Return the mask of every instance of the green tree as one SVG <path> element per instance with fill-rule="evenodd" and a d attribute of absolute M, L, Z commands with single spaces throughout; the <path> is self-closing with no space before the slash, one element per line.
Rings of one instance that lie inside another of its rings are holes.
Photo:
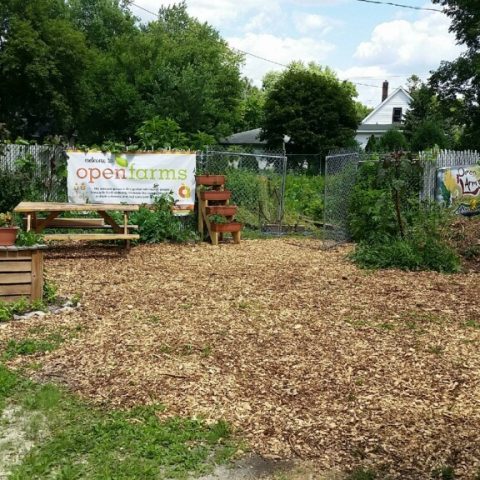
<path fill-rule="evenodd" d="M 77 29 L 84 33 L 88 43 L 91 46 L 97 47 L 103 50 L 108 50 L 114 47 L 115 41 L 120 36 L 134 34 L 137 29 L 135 25 L 136 20 L 128 8 L 129 1 L 125 0 L 68 0 L 70 17 Z"/>
<path fill-rule="evenodd" d="M 89 63 L 89 55 L 83 34 L 77 30 L 70 21 L 66 4 L 57 0 L 3 0 L 0 11 L 0 121 L 6 123 L 13 136 L 20 135 L 27 138 L 37 134 L 42 135 L 55 132 L 68 133 L 74 129 L 76 116 L 84 95 L 83 72 Z"/>
<path fill-rule="evenodd" d="M 379 142 L 379 150 L 391 152 L 401 150 L 408 150 L 409 146 L 408 142 L 403 132 L 395 128 L 392 128 L 385 133 L 381 138 Z"/>
<path fill-rule="evenodd" d="M 407 139 L 410 143 L 413 151 L 419 151 L 434 147 L 436 145 L 441 148 L 446 148 L 451 146 L 453 142 L 454 130 L 451 123 L 446 117 L 441 104 L 434 90 L 429 86 L 422 83 L 415 75 L 409 80 L 410 86 L 409 90 L 412 100 L 409 111 L 405 114 L 405 123 L 404 132 Z"/>
<path fill-rule="evenodd" d="M 365 151 L 368 152 L 375 152 L 378 150 L 379 146 L 379 142 L 376 137 L 372 134 L 369 138 L 365 147 Z"/>
<path fill-rule="evenodd" d="M 451 62 L 442 62 L 438 70 L 431 76 L 429 83 L 434 88 L 451 120 L 462 128 L 462 132 L 458 147 L 463 148 L 480 148 L 480 9 L 477 2 L 466 0 L 433 0 L 433 2 L 444 6 L 444 11 L 452 20 L 450 29 L 456 36 L 458 42 L 466 47 L 467 51 Z"/>
<path fill-rule="evenodd" d="M 245 78 L 243 81 L 243 90 L 242 99 L 240 105 L 240 119 L 238 124 L 235 128 L 236 131 L 250 130 L 258 127 L 263 124 L 265 96 L 265 91 L 253 85 L 249 79 Z"/>
<path fill-rule="evenodd" d="M 185 3 L 166 8 L 162 8 L 159 13 L 159 19 L 146 26 L 137 42 L 130 42 L 129 48 L 123 55 L 130 63 L 129 70 L 135 84 L 141 93 L 142 102 L 139 108 L 146 119 L 158 115 L 173 118 L 186 133 L 202 131 L 217 137 L 230 134 L 239 121 L 242 90 L 242 83 L 239 70 L 242 57 L 231 50 L 215 29 L 208 25 L 190 17 L 187 12 Z"/>
<path fill-rule="evenodd" d="M 163 119 L 159 117 L 155 117 L 150 120 L 143 122 L 141 127 L 137 130 L 136 134 L 140 141 L 141 146 L 146 149 L 151 149 L 151 150 L 168 148 L 183 149 L 187 149 L 188 140 L 186 135 L 182 132 L 180 127 L 177 122 L 169 118 Z"/>
<path fill-rule="evenodd" d="M 304 66 L 298 63 L 294 63 L 275 80 L 268 90 L 265 105 L 265 120 L 263 126 L 263 138 L 267 140 L 268 145 L 278 147 L 286 134 L 290 139 L 286 145 L 288 153 L 325 153 L 332 148 L 349 146 L 354 143 L 355 132 L 358 123 L 354 99 L 356 92 L 352 83 L 339 81 L 332 71 L 315 65 Z"/>
<path fill-rule="evenodd" d="M 358 101 L 355 101 L 355 106 L 357 117 L 357 119 L 358 123 L 359 123 L 373 111 L 373 108 L 367 106 Z"/>

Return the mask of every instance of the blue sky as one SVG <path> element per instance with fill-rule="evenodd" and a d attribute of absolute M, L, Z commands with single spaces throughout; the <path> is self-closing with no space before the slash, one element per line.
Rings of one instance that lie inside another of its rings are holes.
<path fill-rule="evenodd" d="M 231 46 L 285 65 L 294 60 L 314 61 L 322 65 L 327 65 L 336 70 L 340 78 L 370 85 L 357 85 L 360 100 L 371 107 L 379 103 L 383 79 L 389 81 L 391 90 L 405 84 L 406 78 L 414 73 L 426 79 L 430 70 L 437 68 L 441 61 L 454 59 L 462 51 L 448 31 L 450 23 L 447 17 L 441 13 L 409 10 L 385 5 L 376 5 L 350 0 L 187 0 L 187 4 L 191 15 L 208 22 L 218 29 Z M 263 75 L 270 70 L 283 70 L 280 66 L 247 55 L 243 73 L 260 86 Z M 156 12 L 160 6 L 172 3 L 156 0 L 133 0 L 136 4 Z M 400 0 L 396 2 L 413 6 L 440 8 L 422 0 Z M 151 20 L 152 16 L 132 5 L 131 10 L 144 20 Z"/>

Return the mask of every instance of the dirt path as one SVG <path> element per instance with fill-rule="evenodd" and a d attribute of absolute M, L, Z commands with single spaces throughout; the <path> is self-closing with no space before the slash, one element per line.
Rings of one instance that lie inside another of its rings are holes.
<path fill-rule="evenodd" d="M 323 251 L 319 242 L 304 240 L 245 241 L 241 245 L 137 246 L 126 259 L 101 251 L 68 249 L 69 258 L 52 253 L 47 261 L 48 275 L 56 280 L 65 294 L 83 293 L 83 309 L 55 320 L 51 316 L 36 322 L 54 330 L 59 323 L 82 326 L 79 336 L 43 358 L 39 377 L 67 383 L 73 390 L 99 403 L 125 407 L 141 403 L 159 402 L 168 406 L 165 415 L 203 415 L 210 419 L 226 418 L 243 434 L 254 451 L 269 458 L 312 460 L 320 470 L 370 465 L 402 480 L 424 478 L 437 466 L 454 465 L 459 478 L 470 478 L 480 465 L 480 319 L 479 276 L 387 271 L 374 273 L 358 270 L 345 259 L 346 249 Z M 24 336 L 31 325 L 21 321 L 0 330 L 0 339 Z"/>

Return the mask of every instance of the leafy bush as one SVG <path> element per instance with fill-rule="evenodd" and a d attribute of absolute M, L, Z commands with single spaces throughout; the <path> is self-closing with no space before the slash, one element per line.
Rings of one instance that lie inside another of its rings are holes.
<path fill-rule="evenodd" d="M 139 211 L 132 214 L 131 218 L 133 222 L 137 224 L 139 228 L 140 242 L 147 243 L 158 243 L 167 241 L 180 242 L 191 240 L 196 238 L 194 231 L 183 224 L 181 219 L 173 215 L 172 208 L 174 199 L 170 196 L 160 196 L 155 199 L 151 208 L 141 207 Z"/>
<path fill-rule="evenodd" d="M 17 236 L 16 243 L 15 241 L 16 246 L 23 246 L 25 247 L 32 246 L 44 243 L 44 239 L 42 235 L 37 234 L 33 231 L 28 231 L 20 230 Z"/>
<path fill-rule="evenodd" d="M 443 272 L 457 272 L 460 268 L 459 257 L 446 241 L 448 225 L 450 220 L 448 212 L 435 204 L 421 204 L 418 197 L 422 175 L 422 168 L 415 159 L 404 156 L 388 155 L 376 162 L 367 162 L 359 170 L 356 184 L 351 197 L 349 219 L 350 231 L 353 239 L 360 242 L 352 258 L 359 266 L 370 268 L 398 268 L 408 270 L 420 270 L 425 269 Z"/>
<path fill-rule="evenodd" d="M 379 149 L 382 151 L 408 150 L 409 146 L 408 141 L 403 132 L 395 128 L 393 128 L 385 133 L 380 139 L 379 144 Z"/>
<path fill-rule="evenodd" d="M 349 214 L 349 231 L 354 241 L 382 239 L 388 236 L 402 235 L 406 224 L 412 221 L 418 210 L 418 197 L 421 187 L 421 182 L 423 171 L 421 164 L 413 157 L 405 156 L 386 155 L 381 158 L 377 155 L 372 155 L 371 159 L 363 164 L 358 171 L 355 184 L 350 197 Z"/>
<path fill-rule="evenodd" d="M 396 268 L 404 270 L 431 270 L 448 273 L 458 272 L 460 269 L 460 262 L 458 257 L 454 250 L 442 241 L 431 237 L 422 242 L 417 238 L 409 238 L 405 239 L 397 238 L 388 238 L 383 242 L 370 243 L 364 242 L 360 243 L 351 257 L 356 264 L 364 268 Z"/>

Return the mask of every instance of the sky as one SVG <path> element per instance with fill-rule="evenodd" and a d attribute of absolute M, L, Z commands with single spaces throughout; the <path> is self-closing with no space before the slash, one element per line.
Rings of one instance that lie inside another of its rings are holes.
<path fill-rule="evenodd" d="M 463 51 L 449 31 L 450 21 L 443 13 L 411 10 L 385 5 L 363 3 L 356 0 L 187 0 L 187 6 L 191 15 L 214 26 L 233 48 L 239 49 L 284 65 L 296 60 L 311 61 L 333 68 L 341 79 L 347 79 L 357 84 L 358 99 L 367 105 L 373 107 L 380 103 L 382 82 L 388 79 L 391 93 L 397 87 L 406 85 L 406 79 L 413 73 L 426 80 L 431 70 L 435 70 L 442 60 L 453 60 Z M 242 73 L 260 87 L 264 73 L 273 70 L 284 70 L 282 66 L 247 55 Z M 155 12 L 161 7 L 172 3 L 159 0 L 132 0 L 135 4 Z M 420 7 L 440 8 L 424 0 L 396 0 L 396 3 Z M 144 21 L 154 20 L 154 16 L 131 4 L 132 12 Z"/>

